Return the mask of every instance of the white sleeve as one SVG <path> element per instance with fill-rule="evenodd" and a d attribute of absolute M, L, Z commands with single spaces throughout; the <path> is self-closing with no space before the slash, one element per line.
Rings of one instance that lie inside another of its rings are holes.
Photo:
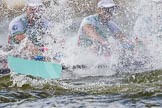
<path fill-rule="evenodd" d="M 9 34 L 11 37 L 19 34 L 23 34 L 25 32 L 24 27 L 21 21 L 12 21 L 9 25 Z"/>
<path fill-rule="evenodd" d="M 121 32 L 121 31 L 117 24 L 112 21 L 109 21 L 108 26 L 109 29 L 112 35 L 115 35 L 117 33 Z"/>

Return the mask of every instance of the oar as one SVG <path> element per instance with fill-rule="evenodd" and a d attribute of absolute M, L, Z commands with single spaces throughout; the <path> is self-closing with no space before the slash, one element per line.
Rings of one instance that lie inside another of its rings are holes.
<path fill-rule="evenodd" d="M 41 77 L 47 79 L 57 79 L 61 78 L 62 68 L 62 66 L 60 64 L 48 62 L 37 61 L 33 60 L 28 60 L 20 58 L 12 57 L 14 56 L 9 56 L 7 60 L 8 60 L 8 64 L 10 69 L 16 73 L 24 74 L 26 75 L 30 75 L 38 77 Z"/>

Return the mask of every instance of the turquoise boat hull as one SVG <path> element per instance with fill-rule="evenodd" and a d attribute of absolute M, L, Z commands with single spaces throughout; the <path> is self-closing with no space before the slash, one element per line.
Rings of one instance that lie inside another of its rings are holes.
<path fill-rule="evenodd" d="M 16 58 L 16 57 L 9 56 L 8 59 L 8 63 L 9 67 L 13 72 L 27 75 L 31 75 L 37 77 L 41 77 L 47 79 L 57 79 L 61 78 L 62 68 L 62 66 L 60 64 L 47 62 L 38 61 L 32 60 L 28 60 L 20 58 Z"/>

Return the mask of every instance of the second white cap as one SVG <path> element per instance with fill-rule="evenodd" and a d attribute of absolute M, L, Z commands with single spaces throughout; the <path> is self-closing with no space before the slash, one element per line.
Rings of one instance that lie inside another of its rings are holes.
<path fill-rule="evenodd" d="M 99 0 L 97 7 L 100 8 L 106 8 L 115 6 L 115 4 L 113 0 L 101 0 L 100 2 Z"/>

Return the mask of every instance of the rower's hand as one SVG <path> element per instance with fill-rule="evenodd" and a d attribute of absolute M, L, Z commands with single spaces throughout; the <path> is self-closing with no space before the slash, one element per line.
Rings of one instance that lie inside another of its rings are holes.
<path fill-rule="evenodd" d="M 37 56 L 34 56 L 31 58 L 37 61 L 45 61 L 45 57 L 40 55 L 35 55 Z"/>
<path fill-rule="evenodd" d="M 110 45 L 107 40 L 102 40 L 104 41 L 100 41 L 102 42 L 101 45 L 102 49 L 106 51 L 109 51 L 111 46 Z"/>

